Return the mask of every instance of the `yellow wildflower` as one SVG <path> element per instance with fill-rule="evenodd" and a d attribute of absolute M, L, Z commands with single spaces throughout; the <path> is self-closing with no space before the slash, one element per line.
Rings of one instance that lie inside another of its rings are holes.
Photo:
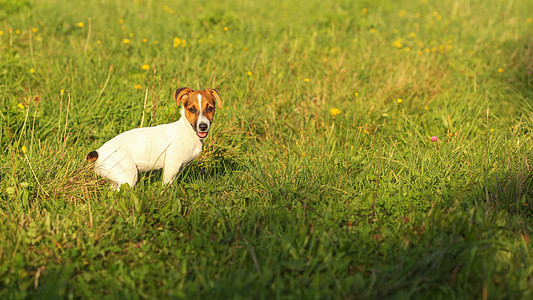
<path fill-rule="evenodd" d="M 30 68 L 29 72 L 32 73 L 36 72 L 35 71 L 34 68 Z"/>
<path fill-rule="evenodd" d="M 330 110 L 330 114 L 334 117 L 342 112 L 338 109 L 336 108 L 331 108 Z"/>
<path fill-rule="evenodd" d="M 4 31 L 2 30 L 0 30 L 0 35 L 1 37 L 4 33 Z"/>
<path fill-rule="evenodd" d="M 247 74 L 248 76 L 252 76 L 252 72 L 250 71 L 248 71 Z"/>
<path fill-rule="evenodd" d="M 124 24 L 124 20 L 123 19 L 119 19 L 118 22 L 120 24 Z"/>
<path fill-rule="evenodd" d="M 310 79 L 308 78 L 304 78 L 305 83 L 306 82 L 310 82 Z"/>
<path fill-rule="evenodd" d="M 228 27 L 226 25 L 223 30 L 226 31 L 228 31 Z"/>
<path fill-rule="evenodd" d="M 504 69 L 503 71 L 503 68 L 499 68 L 498 71 L 499 73 L 503 73 Z"/>
<path fill-rule="evenodd" d="M 397 100 L 398 105 L 399 103 L 400 105 L 403 101 L 403 99 L 399 98 Z"/>
<path fill-rule="evenodd" d="M 358 92 L 356 92 L 354 93 L 355 97 L 358 97 L 359 96 Z"/>
<path fill-rule="evenodd" d="M 32 32 L 35 33 L 37 33 L 38 29 L 34 27 L 33 29 L 32 27 Z"/>
<path fill-rule="evenodd" d="M 16 30 L 15 33 L 18 35 L 21 33 L 20 30 Z"/>
<path fill-rule="evenodd" d="M 21 109 L 24 109 L 25 107 L 22 103 L 18 103 L 17 107 Z"/>
<path fill-rule="evenodd" d="M 128 38 L 124 39 L 123 40 L 124 45 L 125 44 L 129 44 L 130 43 L 130 39 L 126 39 Z"/>
<path fill-rule="evenodd" d="M 77 22 L 77 26 L 81 28 L 84 27 L 84 23 L 83 22 L 79 22 L 78 24 Z"/>
<path fill-rule="evenodd" d="M 137 84 L 133 87 L 136 89 L 137 89 L 141 90 L 142 88 L 143 87 L 139 84 Z"/>
<path fill-rule="evenodd" d="M 25 155 L 27 153 L 27 149 L 25 145 L 24 144 L 21 148 L 22 151 Z"/>
<path fill-rule="evenodd" d="M 145 38 L 143 38 L 142 41 L 143 43 L 147 43 L 147 39 Z"/>
<path fill-rule="evenodd" d="M 151 67 L 147 64 L 145 64 L 142 66 L 142 70 L 149 70 L 150 68 Z"/>

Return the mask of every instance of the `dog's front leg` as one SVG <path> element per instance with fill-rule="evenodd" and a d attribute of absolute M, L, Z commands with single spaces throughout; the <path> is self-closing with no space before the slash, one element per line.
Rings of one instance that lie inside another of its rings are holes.
<path fill-rule="evenodd" d="M 181 163 L 180 165 L 174 166 L 166 166 L 163 168 L 162 181 L 163 185 L 168 185 L 172 183 L 181 166 Z"/>

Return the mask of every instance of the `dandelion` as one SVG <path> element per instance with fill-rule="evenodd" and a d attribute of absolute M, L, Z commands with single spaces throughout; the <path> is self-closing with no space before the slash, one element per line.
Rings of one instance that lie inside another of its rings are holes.
<path fill-rule="evenodd" d="M 123 39 L 123 43 L 125 44 L 129 44 L 130 43 L 130 39 L 126 38 L 127 39 Z"/>
<path fill-rule="evenodd" d="M 100 45 L 101 43 L 100 39 L 99 41 L 98 39 L 97 44 Z"/>
<path fill-rule="evenodd" d="M 1 37 L 4 33 L 4 31 L 2 30 L 0 30 L 0 35 Z"/>
<path fill-rule="evenodd" d="M 252 76 L 253 75 L 251 71 L 248 71 L 247 74 L 248 76 Z"/>
<path fill-rule="evenodd" d="M 416 37 L 416 33 L 414 32 L 410 32 L 409 36 L 412 38 L 415 38 Z"/>
<path fill-rule="evenodd" d="M 437 136 L 432 136 L 431 139 L 432 142 L 437 142 L 438 140 Z"/>
<path fill-rule="evenodd" d="M 400 105 L 403 101 L 403 99 L 399 98 L 397 100 L 398 105 L 399 103 Z"/>
<path fill-rule="evenodd" d="M 119 19 L 118 22 L 120 24 L 124 24 L 124 20 L 123 19 Z"/>
<path fill-rule="evenodd" d="M 362 14 L 365 15 L 366 15 L 368 10 L 366 9 L 368 8 L 363 8 L 362 10 Z"/>
<path fill-rule="evenodd" d="M 453 137 L 454 135 L 451 131 L 449 134 L 450 137 Z"/>
<path fill-rule="evenodd" d="M 137 84 L 133 87 L 136 89 L 141 90 L 142 88 L 143 87 L 139 84 Z"/>
<path fill-rule="evenodd" d="M 150 68 L 151 67 L 147 64 L 145 64 L 142 66 L 142 70 L 149 70 Z"/>
<path fill-rule="evenodd" d="M 492 129 L 491 127 L 490 132 L 493 133 L 494 131 L 493 127 Z"/>
<path fill-rule="evenodd" d="M 226 25 L 223 29 L 224 31 L 228 31 L 228 27 Z"/>
<path fill-rule="evenodd" d="M 35 72 L 34 68 L 30 68 L 29 72 L 33 74 Z"/>
<path fill-rule="evenodd" d="M 173 47 L 176 48 L 179 46 L 180 46 L 181 42 L 181 39 L 176 37 L 175 39 L 174 37 L 173 43 Z"/>
<path fill-rule="evenodd" d="M 134 36 L 134 35 L 131 31 L 129 34 L 130 39 L 131 38 L 135 37 Z"/>
<path fill-rule="evenodd" d="M 143 43 L 147 43 L 147 39 L 145 38 L 143 38 L 142 41 Z"/>
<path fill-rule="evenodd" d="M 370 28 L 369 32 L 370 30 L 370 33 L 375 33 L 375 29 L 374 28 Z"/>
<path fill-rule="evenodd" d="M 25 107 L 22 103 L 18 103 L 17 107 L 21 109 L 25 109 Z"/>
<path fill-rule="evenodd" d="M 392 44 L 393 47 L 398 48 L 402 48 L 402 45 L 401 40 L 395 40 Z"/>
<path fill-rule="evenodd" d="M 182 47 L 186 47 L 186 41 L 184 38 L 182 41 Z"/>
<path fill-rule="evenodd" d="M 429 107 L 427 106 L 424 107 L 425 110 L 429 110 Z"/>
<path fill-rule="evenodd" d="M 364 129 L 364 133 L 367 134 L 369 134 L 369 131 L 366 129 Z"/>
<path fill-rule="evenodd" d="M 35 33 L 39 32 L 38 31 L 38 29 L 34 27 L 33 29 L 32 27 L 32 32 Z"/>
<path fill-rule="evenodd" d="M 304 153 L 302 153 L 302 157 L 305 157 L 307 155 Z"/>
<path fill-rule="evenodd" d="M 498 73 L 503 73 L 504 69 L 503 71 L 503 68 L 499 68 L 498 71 Z"/>
<path fill-rule="evenodd" d="M 15 33 L 18 35 L 21 33 L 20 30 L 16 30 Z"/>
<path fill-rule="evenodd" d="M 84 22 L 78 22 L 77 25 L 78 27 L 83 28 L 84 26 Z"/>
<path fill-rule="evenodd" d="M 64 93 L 64 89 L 61 89 L 60 92 L 61 95 L 65 94 Z"/>
<path fill-rule="evenodd" d="M 330 112 L 331 116 L 335 117 L 337 115 L 341 113 L 341 111 L 340 110 L 336 108 L 332 108 L 331 110 L 330 108 Z"/>
<path fill-rule="evenodd" d="M 527 24 L 528 23 L 531 23 L 533 20 L 533 18 L 530 17 L 526 19 Z"/>
<path fill-rule="evenodd" d="M 398 17 L 403 17 L 406 13 L 406 11 L 404 10 L 400 10 L 398 14 Z"/>
<path fill-rule="evenodd" d="M 27 149 L 25 145 L 24 144 L 21 148 L 21 150 L 25 155 L 27 153 Z"/>
<path fill-rule="evenodd" d="M 248 49 L 245 45 L 244 50 L 245 51 L 249 50 Z"/>
<path fill-rule="evenodd" d="M 308 78 L 304 78 L 305 83 L 306 82 L 310 82 L 310 79 Z"/>
<path fill-rule="evenodd" d="M 358 92 L 355 92 L 354 95 L 356 97 L 360 96 L 359 95 Z"/>

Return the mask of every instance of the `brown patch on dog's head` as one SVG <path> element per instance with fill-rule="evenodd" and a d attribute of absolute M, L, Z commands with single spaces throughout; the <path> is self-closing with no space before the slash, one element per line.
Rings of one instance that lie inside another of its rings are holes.
<path fill-rule="evenodd" d="M 219 108 L 222 108 L 221 101 L 218 92 L 213 89 L 208 89 L 200 91 L 194 91 L 189 88 L 180 88 L 175 91 L 175 102 L 179 105 L 180 101 L 183 105 L 185 117 L 197 134 L 200 139 L 204 139 L 206 137 L 215 114 L 215 105 L 218 104 Z"/>

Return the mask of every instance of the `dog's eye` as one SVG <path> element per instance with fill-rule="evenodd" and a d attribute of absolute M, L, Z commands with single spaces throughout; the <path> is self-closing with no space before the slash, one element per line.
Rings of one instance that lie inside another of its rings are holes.
<path fill-rule="evenodd" d="M 197 111 L 197 109 L 193 107 L 189 108 L 188 111 L 192 113 L 196 113 Z"/>
<path fill-rule="evenodd" d="M 204 110 L 209 113 L 209 112 L 213 111 L 214 107 L 209 106 Z"/>

